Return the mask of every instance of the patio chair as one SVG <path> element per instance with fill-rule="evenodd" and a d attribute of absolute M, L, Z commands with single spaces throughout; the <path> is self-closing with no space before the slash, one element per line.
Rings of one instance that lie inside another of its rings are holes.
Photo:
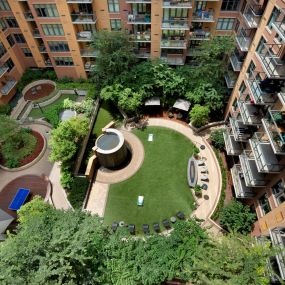
<path fill-rule="evenodd" d="M 144 234 L 149 234 L 149 225 L 147 224 L 143 224 L 142 227 Z"/>
<path fill-rule="evenodd" d="M 154 231 L 157 233 L 161 232 L 160 231 L 160 227 L 158 223 L 154 223 L 153 226 Z"/>
<path fill-rule="evenodd" d="M 201 180 L 204 181 L 208 181 L 209 179 L 208 175 L 201 175 Z"/>
<path fill-rule="evenodd" d="M 166 219 L 165 218 L 162 222 L 163 226 L 167 229 L 170 229 L 171 227 L 170 222 Z"/>
<path fill-rule="evenodd" d="M 117 229 L 119 225 L 117 222 L 113 222 L 112 227 L 112 231 L 115 232 L 116 232 Z"/>
<path fill-rule="evenodd" d="M 201 173 L 207 173 L 208 171 L 207 167 L 205 166 L 201 168 Z"/>
<path fill-rule="evenodd" d="M 180 220 L 184 220 L 185 218 L 184 212 L 183 214 L 180 210 L 179 212 L 176 213 L 176 215 Z"/>
<path fill-rule="evenodd" d="M 41 85 L 37 85 L 39 86 L 36 86 L 36 90 L 38 91 L 42 90 L 42 86 Z"/>
<path fill-rule="evenodd" d="M 206 163 L 202 160 L 198 160 L 197 162 L 198 166 L 204 166 L 205 164 Z"/>
<path fill-rule="evenodd" d="M 134 235 L 135 233 L 135 225 L 133 224 L 131 224 L 128 226 L 130 234 Z"/>

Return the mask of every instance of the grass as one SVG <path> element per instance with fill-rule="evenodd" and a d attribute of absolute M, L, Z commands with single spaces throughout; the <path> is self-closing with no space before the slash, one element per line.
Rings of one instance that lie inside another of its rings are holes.
<path fill-rule="evenodd" d="M 105 224 L 110 224 L 114 221 L 119 221 L 123 220 L 127 223 L 132 223 L 136 225 L 136 229 L 141 232 L 142 224 L 146 223 L 149 224 L 151 229 L 154 222 L 159 222 L 162 228 L 162 220 L 170 217 L 176 214 L 179 210 L 184 212 L 188 217 L 194 207 L 194 199 L 187 183 L 187 166 L 189 157 L 193 154 L 194 146 L 191 141 L 181 134 L 170 129 L 159 127 L 149 127 L 144 130 L 135 130 L 134 133 L 143 143 L 145 152 L 145 156 L 143 164 L 137 173 L 129 179 L 120 183 L 111 185 L 106 206 L 104 220 Z M 144 206 L 139 208 L 136 204 L 138 195 L 144 195 Z M 154 136 L 154 141 L 149 143 L 147 139 L 151 132 Z"/>
<path fill-rule="evenodd" d="M 42 109 L 44 113 L 49 111 L 54 108 L 54 106 L 59 104 L 63 104 L 64 99 L 68 98 L 71 100 L 75 101 L 77 97 L 75 94 L 62 94 L 58 99 L 51 104 L 45 107 L 40 108 Z M 34 110 L 33 108 L 29 115 L 29 117 L 31 117 L 34 119 L 38 119 L 44 117 L 44 115 L 39 108 L 35 108 Z"/>

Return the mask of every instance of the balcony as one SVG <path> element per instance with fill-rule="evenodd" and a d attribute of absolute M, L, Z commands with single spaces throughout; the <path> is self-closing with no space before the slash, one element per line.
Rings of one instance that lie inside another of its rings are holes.
<path fill-rule="evenodd" d="M 41 45 L 37 48 L 39 48 L 40 53 L 47 53 L 46 47 L 43 45 Z"/>
<path fill-rule="evenodd" d="M 230 89 L 232 89 L 234 87 L 237 80 L 237 76 L 234 72 L 228 71 L 225 75 L 224 77 L 226 82 L 227 87 Z"/>
<path fill-rule="evenodd" d="M 249 187 L 246 186 L 243 173 L 241 167 L 241 165 L 237 164 L 235 164 L 231 170 L 231 174 L 233 182 L 234 189 L 236 197 L 237 198 L 253 198 L 254 196 L 253 190 Z"/>
<path fill-rule="evenodd" d="M 252 136 L 252 133 L 251 128 L 243 124 L 243 122 L 233 118 L 229 118 L 230 124 L 234 137 L 235 140 L 241 142 L 247 142 L 250 137 Z"/>
<path fill-rule="evenodd" d="M 11 78 L 9 78 L 0 89 L 0 92 L 2 96 L 8 95 L 12 89 L 16 86 L 17 82 L 15 79 Z"/>
<path fill-rule="evenodd" d="M 162 26 L 161 28 L 165 30 L 189 30 L 190 28 L 188 18 L 181 18 L 175 19 L 175 18 L 172 20 L 167 20 L 163 19 Z"/>
<path fill-rule="evenodd" d="M 260 47 L 261 48 L 256 50 L 257 57 L 258 57 L 263 68 L 268 78 L 281 78 L 285 79 L 285 64 L 284 60 L 281 59 L 283 55 L 284 45 L 282 44 L 274 44 L 270 45 L 268 44 L 264 44 Z"/>
<path fill-rule="evenodd" d="M 223 133 L 227 155 L 239 155 L 242 153 L 243 149 L 243 147 L 241 143 L 236 141 L 234 138 L 234 135 L 230 133 L 229 129 L 227 129 L 227 131 Z"/>
<path fill-rule="evenodd" d="M 284 92 L 280 92 L 277 94 L 279 99 L 283 106 L 284 108 L 285 106 L 285 93 Z"/>
<path fill-rule="evenodd" d="M 241 70 L 243 63 L 243 59 L 235 52 L 234 51 L 230 57 L 230 60 L 232 67 L 234 71 L 239 72 Z"/>
<path fill-rule="evenodd" d="M 170 65 L 184 65 L 184 56 L 179 54 L 169 54 L 165 55 L 162 55 L 161 58 L 163 61 Z"/>
<path fill-rule="evenodd" d="M 255 104 L 257 104 L 266 105 L 275 103 L 277 99 L 277 97 L 275 94 L 275 90 L 276 86 L 271 84 L 267 79 L 262 80 L 259 74 L 260 73 L 256 73 L 252 72 L 248 77 L 248 81 L 247 79 L 246 82 L 249 88 L 251 96 L 252 97 Z"/>
<path fill-rule="evenodd" d="M 142 48 L 134 50 L 134 52 L 137 58 L 147 59 L 151 57 L 151 54 L 150 49 L 145 48 Z"/>
<path fill-rule="evenodd" d="M 257 125 L 261 124 L 261 120 L 263 117 L 263 113 L 260 107 L 260 106 L 252 104 L 253 103 L 249 102 L 238 101 L 238 105 L 243 123 L 246 125 Z"/>
<path fill-rule="evenodd" d="M 255 159 L 251 152 L 245 151 L 239 157 L 242 170 L 244 177 L 245 185 L 248 187 L 263 187 L 265 186 L 267 182 L 265 179 L 265 175 L 259 172 L 256 165 Z"/>
<path fill-rule="evenodd" d="M 93 0 L 67 0 L 67 3 L 72 4 L 72 3 L 85 4 L 92 4 Z"/>
<path fill-rule="evenodd" d="M 163 1 L 163 8 L 186 8 L 191 9 L 192 7 L 192 1 L 188 0 L 172 0 L 166 1 L 167 0 Z"/>
<path fill-rule="evenodd" d="M 85 71 L 92 71 L 96 65 L 95 62 L 91 62 L 89 61 L 85 63 L 84 66 Z"/>
<path fill-rule="evenodd" d="M 97 57 L 98 55 L 98 51 L 90 49 L 81 49 L 80 51 L 81 57 Z"/>
<path fill-rule="evenodd" d="M 151 18 L 150 14 L 140 14 L 136 15 L 134 14 L 130 14 L 128 15 L 128 19 L 127 23 L 129 24 L 138 25 L 144 25 L 149 24 L 150 26 L 151 22 Z"/>
<path fill-rule="evenodd" d="M 195 30 L 192 32 L 190 32 L 190 40 L 209 40 L 211 36 L 211 33 L 209 32 L 207 32 L 201 29 L 197 29 L 199 30 Z"/>
<path fill-rule="evenodd" d="M 272 147 L 275 154 L 281 155 L 285 155 L 285 112 L 278 111 L 272 110 L 269 109 L 267 114 L 266 115 L 262 120 L 263 126 L 269 138 Z"/>
<path fill-rule="evenodd" d="M 194 12 L 192 18 L 192 22 L 215 22 L 214 15 L 214 11 L 209 9 L 209 10 L 204 11 L 200 10 L 197 10 L 197 12 Z"/>
<path fill-rule="evenodd" d="M 174 40 L 162 39 L 161 42 L 161 48 L 174 49 L 185 49 L 187 48 L 187 44 L 185 40 Z"/>
<path fill-rule="evenodd" d="M 28 21 L 34 21 L 34 17 L 32 13 L 30 12 L 32 11 L 27 11 L 29 12 L 24 12 L 24 16 L 27 22 Z"/>
<path fill-rule="evenodd" d="M 279 9 L 279 13 L 278 11 L 277 16 L 276 14 L 272 23 L 272 26 L 277 32 L 283 40 L 284 42 L 285 40 L 285 9 Z"/>
<path fill-rule="evenodd" d="M 8 71 L 9 70 L 8 67 L 5 66 L 1 66 L 0 69 L 0 78 L 5 75 Z"/>
<path fill-rule="evenodd" d="M 276 156 L 273 151 L 269 140 L 267 135 L 266 134 L 257 132 L 253 137 L 253 138 L 249 140 L 251 147 L 253 155 L 255 159 L 258 171 L 262 173 L 279 173 L 283 168 L 284 170 L 284 165 L 279 164 L 279 161 L 278 161 Z"/>
<path fill-rule="evenodd" d="M 138 32 L 134 34 L 131 34 L 130 37 L 130 41 L 137 42 L 151 42 L 151 36 L 150 32 Z"/>
<path fill-rule="evenodd" d="M 242 29 L 238 31 L 236 37 L 236 41 L 240 50 L 244 52 L 248 51 L 249 48 L 253 38 L 253 34 L 251 30 L 247 29 Z"/>
<path fill-rule="evenodd" d="M 82 12 L 75 14 L 71 14 L 71 19 L 73 24 L 95 24 L 96 22 L 96 18 L 95 14 L 90 14 Z"/>
<path fill-rule="evenodd" d="M 244 11 L 243 16 L 248 27 L 253 28 L 257 28 L 262 16 L 263 12 L 262 6 L 261 5 L 257 5 L 250 3 L 246 6 L 246 7 Z"/>
<path fill-rule="evenodd" d="M 280 275 L 283 280 L 285 280 L 285 253 L 284 249 L 285 245 L 285 229 L 283 228 L 277 227 L 273 229 L 270 229 L 269 232 L 272 245 L 277 248 L 276 249 L 277 251 L 276 258 L 279 269 Z"/>
<path fill-rule="evenodd" d="M 52 63 L 50 59 L 45 59 L 44 62 L 46 67 L 52 67 Z"/>
<path fill-rule="evenodd" d="M 39 29 L 34 29 L 32 32 L 34 38 L 41 38 L 40 31 L 39 33 Z"/>
<path fill-rule="evenodd" d="M 126 0 L 126 3 L 129 4 L 143 3 L 147 4 L 151 4 L 151 0 Z"/>
<path fill-rule="evenodd" d="M 91 42 L 92 40 L 92 32 L 90 31 L 80 31 L 82 32 L 78 32 L 76 35 L 77 41 L 80 42 Z"/>

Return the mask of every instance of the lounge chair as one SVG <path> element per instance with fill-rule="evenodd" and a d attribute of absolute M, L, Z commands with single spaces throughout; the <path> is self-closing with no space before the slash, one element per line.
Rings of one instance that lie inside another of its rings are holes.
<path fill-rule="evenodd" d="M 137 203 L 138 206 L 143 206 L 144 200 L 144 196 L 138 196 Z"/>
<path fill-rule="evenodd" d="M 204 166 L 205 164 L 206 163 L 202 160 L 198 160 L 197 162 L 198 166 Z"/>
<path fill-rule="evenodd" d="M 185 218 L 184 212 L 183 214 L 180 210 L 179 212 L 176 213 L 176 215 L 180 220 L 184 220 Z"/>
<path fill-rule="evenodd" d="M 142 227 L 144 234 L 149 234 L 149 225 L 147 224 L 143 224 Z"/>
<path fill-rule="evenodd" d="M 202 181 L 206 181 L 210 179 L 209 178 L 208 175 L 201 175 L 201 179 Z"/>
<path fill-rule="evenodd" d="M 131 224 L 128 226 L 130 234 L 134 235 L 135 233 L 135 225 L 133 224 Z"/>
<path fill-rule="evenodd" d="M 116 232 L 117 229 L 119 225 L 117 222 L 113 222 L 112 227 L 112 231 L 115 232 Z"/>
<path fill-rule="evenodd" d="M 160 227 L 158 223 L 154 223 L 153 226 L 155 232 L 158 233 L 160 232 Z"/>
<path fill-rule="evenodd" d="M 170 222 L 166 219 L 165 218 L 162 222 L 163 226 L 167 229 L 170 229 L 171 227 Z"/>

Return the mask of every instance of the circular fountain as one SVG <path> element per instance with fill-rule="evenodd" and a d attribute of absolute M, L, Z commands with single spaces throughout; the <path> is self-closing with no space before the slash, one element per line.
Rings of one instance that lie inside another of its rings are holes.
<path fill-rule="evenodd" d="M 99 136 L 95 143 L 95 152 L 99 162 L 101 165 L 107 168 L 115 168 L 123 164 L 127 158 L 128 152 L 124 137 L 121 132 L 117 130 L 112 128 L 105 129 L 105 133 Z"/>

